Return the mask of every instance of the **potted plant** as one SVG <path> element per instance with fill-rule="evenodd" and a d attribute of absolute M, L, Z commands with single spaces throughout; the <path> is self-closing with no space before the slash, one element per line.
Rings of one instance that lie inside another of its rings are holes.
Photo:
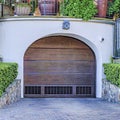
<path fill-rule="evenodd" d="M 31 7 L 29 3 L 16 3 L 15 6 L 15 14 L 18 15 L 29 15 L 31 11 Z"/>
<path fill-rule="evenodd" d="M 98 16 L 100 17 L 104 17 L 102 18 L 106 17 L 107 12 L 108 0 L 98 0 Z"/>
<path fill-rule="evenodd" d="M 108 9 L 108 13 L 109 15 L 113 15 L 113 19 L 115 20 L 120 17 L 120 0 L 113 0 L 113 2 L 111 2 L 111 4 Z"/>
<path fill-rule="evenodd" d="M 78 18 L 82 18 L 84 20 L 88 20 L 95 16 L 96 12 L 97 14 L 97 9 L 95 4 L 94 1 L 95 0 L 63 0 L 65 1 L 61 1 L 60 4 L 60 14 L 64 16 L 68 16 Z"/>
<path fill-rule="evenodd" d="M 35 11 L 35 10 L 38 6 L 38 0 L 28 0 L 29 5 L 30 3 L 31 9 L 31 10 L 32 15 Z"/>
<path fill-rule="evenodd" d="M 13 11 L 11 7 L 7 4 L 6 3 L 5 5 L 3 0 L 0 0 L 0 17 L 7 16 L 12 16 L 13 15 Z"/>
<path fill-rule="evenodd" d="M 58 9 L 58 0 L 38 0 L 39 8 L 41 15 L 57 15 Z"/>

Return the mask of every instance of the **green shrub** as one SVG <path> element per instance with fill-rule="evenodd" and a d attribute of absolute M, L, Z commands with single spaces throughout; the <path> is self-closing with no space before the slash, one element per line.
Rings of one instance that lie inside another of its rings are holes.
<path fill-rule="evenodd" d="M 114 14 L 119 14 L 120 16 L 120 0 L 113 0 L 113 2 L 110 2 L 108 9 L 108 14 L 111 14 L 109 15 Z"/>
<path fill-rule="evenodd" d="M 0 3 L 3 3 L 4 1 L 5 0 L 0 0 Z"/>
<path fill-rule="evenodd" d="M 104 68 L 104 72 L 106 76 L 106 79 L 111 82 L 111 83 L 116 85 L 116 86 L 120 87 L 120 64 L 115 63 L 117 64 L 113 63 L 109 63 L 107 64 L 103 64 Z"/>
<path fill-rule="evenodd" d="M 64 16 L 68 16 L 76 18 L 81 18 L 86 21 L 92 18 L 97 12 L 97 8 L 94 2 L 94 0 L 62 0 L 60 6 L 60 13 Z"/>
<path fill-rule="evenodd" d="M 2 95 L 5 90 L 8 86 L 8 85 L 12 83 L 17 76 L 18 72 L 17 71 L 18 66 L 17 63 L 4 63 L 0 62 L 0 97 Z"/>

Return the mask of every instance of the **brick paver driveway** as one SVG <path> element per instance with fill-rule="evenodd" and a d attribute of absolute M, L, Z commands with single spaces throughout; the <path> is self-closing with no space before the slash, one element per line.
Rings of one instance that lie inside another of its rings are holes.
<path fill-rule="evenodd" d="M 113 103 L 109 103 L 100 99 L 92 99 L 88 98 L 84 99 L 80 98 L 33 98 L 35 99 L 25 98 L 27 99 L 22 99 L 18 102 L 8 106 L 2 109 L 0 109 L 0 120 L 120 120 L 120 104 Z"/>

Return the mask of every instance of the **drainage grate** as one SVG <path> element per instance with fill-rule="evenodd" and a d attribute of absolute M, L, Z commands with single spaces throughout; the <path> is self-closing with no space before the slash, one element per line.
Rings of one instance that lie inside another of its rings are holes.
<path fill-rule="evenodd" d="M 25 94 L 41 94 L 41 86 L 25 86 Z"/>
<path fill-rule="evenodd" d="M 87 95 L 91 95 L 92 91 L 91 92 L 91 87 L 89 86 L 77 86 L 76 89 L 76 94 L 82 94 Z"/>
<path fill-rule="evenodd" d="M 70 86 L 45 86 L 45 94 L 72 94 L 72 87 Z"/>

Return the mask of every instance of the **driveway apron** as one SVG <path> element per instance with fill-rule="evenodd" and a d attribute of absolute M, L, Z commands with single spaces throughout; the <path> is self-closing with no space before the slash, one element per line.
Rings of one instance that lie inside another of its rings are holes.
<path fill-rule="evenodd" d="M 120 120 L 120 104 L 115 103 L 111 103 L 101 100 L 103 99 L 87 98 L 25 98 L 13 104 L 7 106 L 1 109 L 0 110 L 0 120 Z"/>

